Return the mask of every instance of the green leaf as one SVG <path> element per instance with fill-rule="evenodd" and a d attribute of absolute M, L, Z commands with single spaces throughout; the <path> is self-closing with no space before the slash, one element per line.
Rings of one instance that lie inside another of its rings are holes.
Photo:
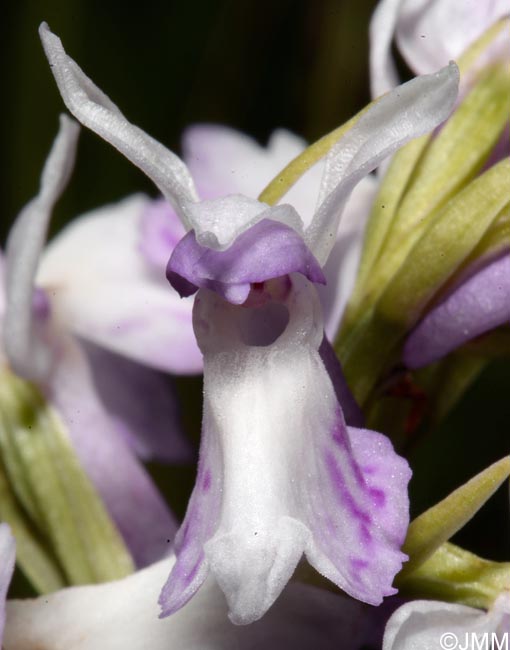
<path fill-rule="evenodd" d="M 347 331 L 350 323 L 355 321 L 363 304 L 368 305 L 374 300 L 374 296 L 367 295 L 367 286 L 370 282 L 371 273 L 376 262 L 384 250 L 384 244 L 393 220 L 410 181 L 414 169 L 430 139 L 430 133 L 410 142 L 399 150 L 393 157 L 387 171 L 382 179 L 364 235 L 363 249 L 356 281 L 356 285 L 350 297 L 342 325 L 344 335 Z"/>
<path fill-rule="evenodd" d="M 364 271 L 366 285 L 363 292 L 372 303 L 380 296 L 410 252 L 446 202 L 470 182 L 480 170 L 496 144 L 506 125 L 510 111 L 510 72 L 506 67 L 501 66 L 493 69 L 489 69 L 467 97 L 462 102 L 457 110 L 448 120 L 438 136 L 431 140 L 417 164 L 412 169 L 412 176 L 389 225 L 389 220 L 382 209 L 374 216 L 384 219 L 387 234 L 379 246 L 380 255 L 369 271 Z M 389 179 L 383 181 L 383 186 L 394 182 L 398 191 L 398 181 L 394 181 L 395 170 L 391 170 Z M 358 302 L 367 300 L 363 296 L 357 298 Z M 403 168 L 400 173 L 407 174 Z M 408 155 L 415 153 L 411 149 Z M 392 205 L 390 196 L 390 210 Z"/>
<path fill-rule="evenodd" d="M 82 469 L 59 417 L 34 386 L 5 371 L 0 380 L 0 434 L 1 448 L 10 485 L 36 528 L 52 548 L 69 584 L 83 584 L 113 580 L 127 575 L 133 571 L 132 559 L 94 488 Z"/>
<path fill-rule="evenodd" d="M 8 477 L 0 463 L 0 519 L 9 524 L 16 540 L 16 561 L 36 591 L 40 593 L 48 593 L 62 588 L 68 585 L 56 559 L 33 526 L 10 487 Z"/>
<path fill-rule="evenodd" d="M 404 567 L 400 575 L 404 577 L 412 573 L 430 557 L 442 544 L 448 540 L 469 521 L 498 488 L 510 475 L 510 455 L 495 463 L 460 487 L 443 500 L 423 513 L 410 524 L 403 550 L 410 558 Z"/>
<path fill-rule="evenodd" d="M 510 201 L 510 159 L 505 159 L 474 180 L 463 190 L 457 194 L 436 214 L 412 249 L 386 289 L 377 307 L 378 312 L 389 320 L 413 325 L 427 304 L 475 248 L 491 225 Z"/>

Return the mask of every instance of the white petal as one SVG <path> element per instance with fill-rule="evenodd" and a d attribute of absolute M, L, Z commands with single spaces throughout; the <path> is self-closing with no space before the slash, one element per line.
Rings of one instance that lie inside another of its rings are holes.
<path fill-rule="evenodd" d="M 172 204 L 185 223 L 184 207 L 186 203 L 195 201 L 197 197 L 193 182 L 186 166 L 177 156 L 125 118 L 117 107 L 92 82 L 66 53 L 59 38 L 51 32 L 47 24 L 43 23 L 40 28 L 40 34 L 49 63 L 66 106 L 79 121 L 115 147 L 148 176 Z"/>
<path fill-rule="evenodd" d="M 222 593 L 212 580 L 208 581 L 198 596 L 181 611 L 163 620 L 158 618 L 157 595 L 161 584 L 172 565 L 172 559 L 155 564 L 121 581 L 95 586 L 71 588 L 33 600 L 7 602 L 8 620 L 4 640 L 5 650 L 35 650 L 40 647 L 61 650 L 250 650 L 263 647 L 269 650 L 279 650 L 283 648 L 325 650 L 353 650 L 359 646 L 362 634 L 363 612 L 358 603 L 309 586 L 297 584 L 290 585 L 274 608 L 263 620 L 245 628 L 235 626 L 228 621 L 226 604 Z"/>
<path fill-rule="evenodd" d="M 437 73 L 419 77 L 399 87 L 379 100 L 334 146 L 328 154 L 321 186 L 319 206 L 311 224 L 306 233 L 306 241 L 320 264 L 324 265 L 335 242 L 339 220 L 346 201 L 356 184 L 378 166 L 383 160 L 408 141 L 433 129 L 447 117 L 452 110 L 457 94 L 459 75 L 457 66 L 453 63 Z"/>
<path fill-rule="evenodd" d="M 510 7 L 507 0 L 461 0 L 403 0 L 396 30 L 396 38 L 399 49 L 414 72 L 420 74 L 429 73 L 451 60 L 455 59 L 489 27 L 499 19 L 510 14 Z M 503 35 L 508 42 L 508 33 Z"/>
<path fill-rule="evenodd" d="M 51 297 L 53 314 L 67 328 L 87 339 L 130 358 L 163 370 L 188 373 L 200 371 L 202 362 L 191 325 L 192 300 L 181 300 L 165 279 L 163 269 L 156 273 L 152 264 L 148 263 L 141 252 L 142 222 L 145 211 L 151 209 L 152 202 L 141 196 L 133 196 L 114 205 L 101 208 L 73 221 L 48 246 L 43 256 L 37 281 Z"/>
<path fill-rule="evenodd" d="M 390 586 L 405 557 L 400 550 L 408 523 L 407 483 L 411 474 L 405 461 L 396 455 L 387 439 L 373 432 L 347 428 L 332 384 L 319 352 L 324 333 L 319 300 L 313 285 L 297 273 L 266 285 L 265 289 L 276 299 L 258 307 L 231 305 L 212 292 L 201 289 L 195 301 L 194 326 L 204 357 L 204 415 L 199 469 L 193 495 L 175 545 L 178 560 L 160 596 L 164 616 L 176 611 L 193 596 L 211 570 L 227 598 L 231 620 L 239 624 L 251 623 L 264 615 L 285 586 L 303 553 L 320 572 L 356 598 L 375 605 L 395 590 Z"/>
<path fill-rule="evenodd" d="M 437 650 L 437 648 L 467 648 L 476 647 L 473 637 L 478 637 L 482 643 L 484 636 L 488 637 L 488 647 L 492 647 L 491 642 L 492 635 L 509 633 L 508 620 L 510 613 L 510 593 L 506 592 L 499 596 L 494 605 L 488 613 L 472 608 L 460 605 L 433 601 L 412 601 L 399 608 L 388 621 L 385 631 L 382 650 Z"/>
<path fill-rule="evenodd" d="M 399 79 L 391 51 L 392 43 L 399 14 L 403 0 L 380 0 L 375 10 L 370 23 L 370 70 L 371 94 L 373 98 L 379 97 L 399 84 Z"/>
<path fill-rule="evenodd" d="M 6 263 L 6 310 L 4 326 L 4 338 L 6 354 L 14 370 L 23 377 L 36 381 L 45 377 L 49 370 L 52 362 L 50 350 L 37 336 L 32 309 L 34 290 L 34 280 L 53 207 L 66 185 L 73 167 L 79 128 L 74 121 L 65 116 L 60 117 L 60 129 L 43 169 L 39 194 L 22 210 L 10 232 L 7 244 Z"/>

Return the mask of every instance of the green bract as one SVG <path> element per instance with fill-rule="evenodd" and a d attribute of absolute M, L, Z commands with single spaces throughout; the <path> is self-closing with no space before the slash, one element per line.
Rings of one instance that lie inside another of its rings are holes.
<path fill-rule="evenodd" d="M 12 526 L 17 540 L 18 562 L 36 589 L 42 592 L 52 591 L 66 584 L 83 584 L 108 581 L 123 577 L 134 571 L 131 557 L 95 490 L 79 464 L 62 423 L 58 416 L 35 387 L 4 369 L 0 377 L 0 449 L 2 458 L 0 468 L 0 517 Z"/>

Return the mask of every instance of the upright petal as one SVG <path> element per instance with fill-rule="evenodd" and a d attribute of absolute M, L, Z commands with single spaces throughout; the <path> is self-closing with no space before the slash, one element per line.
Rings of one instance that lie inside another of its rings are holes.
<path fill-rule="evenodd" d="M 153 261 L 148 261 L 141 247 L 143 242 L 147 247 L 147 235 L 142 231 L 145 223 L 154 216 L 152 202 L 141 196 L 132 196 L 114 205 L 101 208 L 73 221 L 49 244 L 43 256 L 37 278 L 38 284 L 46 289 L 52 298 L 52 308 L 56 318 L 73 332 L 99 345 L 137 361 L 162 370 L 180 373 L 200 372 L 202 364 L 202 358 L 195 341 L 191 324 L 191 302 L 182 300 L 169 288 L 164 276 L 164 266 L 156 271 Z"/>
<path fill-rule="evenodd" d="M 59 339 L 60 357 L 55 366 L 50 384 L 45 389 L 48 399 L 54 404 L 68 429 L 74 448 L 83 467 L 99 493 L 125 540 L 138 566 L 145 566 L 169 553 L 176 526 L 172 516 L 149 476 L 126 443 L 117 422 L 107 412 L 97 396 L 90 370 L 83 352 L 77 343 L 70 337 L 62 335 Z"/>
<path fill-rule="evenodd" d="M 195 201 L 197 197 L 193 182 L 186 166 L 178 157 L 150 136 L 128 121 L 116 106 L 83 72 L 79 67 L 66 53 L 59 38 L 51 32 L 47 24 L 43 23 L 39 30 L 44 49 L 63 99 L 70 112 L 83 124 L 115 147 L 150 178 L 171 203 L 186 224 L 186 217 L 183 208 L 186 203 Z"/>
<path fill-rule="evenodd" d="M 13 369 L 22 376 L 31 380 L 37 381 L 46 377 L 50 369 L 52 361 L 51 352 L 47 345 L 36 335 L 37 324 L 34 320 L 33 302 L 34 294 L 34 281 L 41 253 L 45 243 L 47 230 L 53 207 L 66 185 L 73 167 L 79 128 L 75 122 L 63 115 L 60 119 L 60 129 L 43 169 L 39 194 L 22 210 L 10 232 L 7 243 L 6 266 L 6 310 L 4 326 L 4 341 L 6 354 Z"/>
<path fill-rule="evenodd" d="M 442 302 L 430 311 L 410 334 L 404 346 L 403 359 L 408 367 L 417 368 L 436 361 L 463 344 L 472 339 L 510 321 L 510 253 L 489 264 L 458 287 Z"/>
<path fill-rule="evenodd" d="M 306 231 L 305 241 L 321 264 L 325 264 L 334 245 L 341 214 L 348 197 L 358 182 L 372 171 L 387 157 L 408 141 L 430 131 L 447 118 L 453 107 L 457 94 L 459 75 L 456 64 L 452 63 L 435 74 L 419 77 L 399 87 L 376 102 L 359 120 L 333 147 L 328 154 L 320 191 L 319 206 L 310 225 Z"/>
<path fill-rule="evenodd" d="M 14 538 L 8 525 L 2 522 L 0 525 L 0 645 L 2 642 L 6 618 L 5 607 L 7 593 L 11 580 L 14 571 L 16 547 Z"/>
<path fill-rule="evenodd" d="M 164 620 L 158 619 L 156 599 L 159 586 L 173 561 L 166 560 L 137 573 L 124 580 L 100 585 L 70 588 L 34 600 L 10 601 L 7 606 L 8 621 L 4 641 L 5 650 L 35 650 L 40 647 L 55 650 L 151 650 L 251 650 L 262 647 L 273 650 L 282 648 L 328 650 L 358 650 L 363 632 L 364 612 L 359 603 L 306 585 L 292 584 L 285 591 L 281 599 L 264 620 L 246 628 L 235 627 L 227 620 L 225 603 L 222 593 L 212 579 L 207 582 L 202 591 L 193 602 L 173 616 Z"/>
<path fill-rule="evenodd" d="M 300 275 L 293 275 L 288 285 L 282 280 L 272 281 L 283 286 L 278 298 L 259 307 L 236 306 L 203 289 L 197 296 L 194 313 L 195 332 L 204 355 L 204 422 L 199 474 L 189 509 L 176 543 L 178 560 L 160 598 L 164 615 L 175 611 L 195 593 L 210 569 L 227 597 L 232 621 L 246 624 L 260 618 L 278 597 L 304 552 L 312 565 L 349 594 L 375 605 L 394 591 L 390 585 L 405 556 L 400 551 L 408 520 L 407 484 L 410 473 L 406 463 L 394 453 L 389 442 L 377 433 L 347 428 L 330 379 L 319 354 L 323 331 L 319 301 L 313 286 Z M 262 341 L 256 322 L 265 319 L 272 322 L 271 338 Z M 280 318 L 282 309 L 288 318 Z"/>
<path fill-rule="evenodd" d="M 504 634 L 507 639 L 510 632 L 510 593 L 504 592 L 498 598 L 488 613 L 462 605 L 431 601 L 412 601 L 399 608 L 391 617 L 386 627 L 383 644 L 383 650 L 412 650 L 416 648 L 423 650 L 435 650 L 439 647 L 462 648 L 476 647 L 476 638 L 483 645 L 487 639 L 489 647 L 498 647 L 492 645 L 494 636 L 504 643 Z"/>

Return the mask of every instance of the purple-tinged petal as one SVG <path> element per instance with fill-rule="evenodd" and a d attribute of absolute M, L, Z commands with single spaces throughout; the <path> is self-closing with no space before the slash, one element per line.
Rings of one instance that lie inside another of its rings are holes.
<path fill-rule="evenodd" d="M 164 274 L 169 259 L 173 251 L 186 232 L 176 213 L 167 201 L 160 199 L 148 203 L 143 211 L 140 224 L 140 251 L 149 265 L 153 268 L 154 272 L 161 278 Z"/>
<path fill-rule="evenodd" d="M 44 166 L 38 195 L 23 208 L 9 234 L 6 255 L 6 305 L 4 325 L 4 342 L 6 355 L 15 372 L 25 378 L 35 381 L 45 379 L 49 372 L 53 361 L 49 347 L 41 339 L 37 330 L 37 324 L 33 307 L 34 289 L 34 281 L 53 208 L 68 182 L 73 166 L 79 130 L 79 126 L 63 114 L 60 118 L 60 128 Z"/>
<path fill-rule="evenodd" d="M 410 334 L 404 346 L 403 357 L 405 364 L 411 368 L 416 368 L 432 363 L 472 339 L 510 321 L 510 254 L 506 254 L 476 273 L 456 289 L 441 303 L 430 311 Z"/>
<path fill-rule="evenodd" d="M 149 177 L 178 212 L 184 223 L 186 223 L 185 206 L 188 202 L 194 202 L 197 198 L 195 187 L 187 168 L 178 157 L 150 136 L 127 120 L 117 107 L 83 72 L 79 67 L 66 53 L 59 38 L 51 32 L 47 24 L 42 22 L 39 31 L 44 49 L 61 95 L 69 111 L 85 126 L 97 134 L 116 148 Z"/>
<path fill-rule="evenodd" d="M 196 299 L 193 324 L 204 356 L 204 419 L 200 473 L 177 549 L 177 562 L 160 599 L 165 615 L 190 598 L 210 570 L 227 597 L 232 622 L 243 624 L 259 619 L 278 597 L 304 552 L 314 567 L 352 595 L 369 603 L 378 604 L 384 595 L 394 593 L 391 584 L 405 557 L 399 550 L 408 524 L 407 482 L 410 474 L 406 462 L 394 453 L 388 440 L 376 433 L 347 428 L 330 379 L 319 354 L 323 333 L 320 303 L 313 286 L 302 276 L 295 273 L 277 305 L 289 313 L 269 342 L 250 343 L 249 320 L 275 304 L 252 307 L 231 305 L 207 290 L 201 290 Z"/>
<path fill-rule="evenodd" d="M 240 194 L 255 198 L 277 173 L 306 147 L 302 139 L 286 131 L 278 130 L 273 133 L 266 148 L 262 146 L 249 136 L 225 126 L 212 124 L 196 124 L 185 130 L 182 140 L 183 157 L 196 183 L 201 199 L 213 199 L 230 194 Z"/>
<path fill-rule="evenodd" d="M 224 126 L 209 124 L 199 124 L 188 128 L 183 134 L 183 157 L 188 166 L 197 185 L 200 196 L 204 199 L 213 199 L 230 194 L 241 194 L 255 199 L 267 184 L 292 160 L 300 154 L 306 147 L 305 141 L 290 132 L 280 129 L 272 133 L 266 146 L 262 146 L 249 136 Z M 307 224 L 310 221 L 314 211 L 322 172 L 322 164 L 317 164 L 297 182 L 285 196 L 285 202 L 293 206 Z"/>
<path fill-rule="evenodd" d="M 15 540 L 8 525 L 2 522 L 0 525 L 0 647 L 2 643 L 6 618 L 5 608 L 7 593 L 12 577 L 14 571 L 16 550 Z"/>
<path fill-rule="evenodd" d="M 190 500 L 184 521 L 176 536 L 175 549 L 178 559 L 160 594 L 158 601 L 161 607 L 161 617 L 165 617 L 177 611 L 191 599 L 206 579 L 209 567 L 205 556 L 204 545 L 214 534 L 219 524 L 222 504 L 223 467 L 222 452 L 216 430 L 218 423 L 205 411 L 202 432 L 202 439 L 198 469 L 195 487 Z"/>
<path fill-rule="evenodd" d="M 346 423 L 352 426 L 360 427 L 364 422 L 364 418 L 360 408 L 350 390 L 344 375 L 341 364 L 333 348 L 325 334 L 319 349 L 319 353 L 333 386 L 337 400 L 342 406 L 343 413 Z"/>
<path fill-rule="evenodd" d="M 46 396 L 55 406 L 68 430 L 75 450 L 82 465 L 98 492 L 122 535 L 138 566 L 144 566 L 162 557 L 169 552 L 176 527 L 175 521 L 149 476 L 124 439 L 115 419 L 110 416 L 96 394 L 92 376 L 85 355 L 79 345 L 69 337 L 61 336 L 58 340 L 60 357 L 54 368 L 51 384 L 45 388 Z"/>
<path fill-rule="evenodd" d="M 475 638 L 482 648 L 488 642 L 488 647 L 504 647 L 506 638 L 510 632 L 510 592 L 503 592 L 496 600 L 488 613 L 462 605 L 442 602 L 417 600 L 405 604 L 392 615 L 387 624 L 383 642 L 383 650 L 436 650 L 440 642 L 443 648 L 448 641 L 450 648 L 476 647 Z M 495 638 L 499 640 L 496 646 Z"/>
<path fill-rule="evenodd" d="M 157 460 L 175 463 L 190 462 L 194 456 L 190 442 L 186 439 L 179 420 L 179 410 L 173 384 L 168 376 L 83 340 L 83 346 L 89 362 L 94 384 L 99 398 L 109 415 L 114 421 L 128 443 L 140 458 L 147 460 Z"/>
<path fill-rule="evenodd" d="M 259 283 L 295 272 L 301 273 L 312 282 L 325 283 L 325 278 L 319 265 L 306 246 L 302 238 L 295 230 L 284 224 L 268 218 L 258 222 L 248 230 L 239 235 L 232 245 L 222 252 L 202 246 L 197 242 L 193 232 L 188 233 L 175 249 L 167 266 L 167 278 L 181 296 L 189 296 L 200 288 L 207 288 L 213 290 L 233 304 L 242 304 L 248 298 L 251 283 Z M 287 206 L 279 206 L 267 212 L 272 216 L 291 208 Z"/>
<path fill-rule="evenodd" d="M 201 372 L 202 358 L 197 346 L 191 324 L 192 301 L 182 300 L 169 288 L 164 276 L 164 266 L 157 275 L 152 264 L 148 264 L 140 249 L 143 234 L 141 225 L 152 202 L 141 196 L 132 196 L 112 206 L 106 206 L 74 220 L 50 243 L 44 253 L 37 278 L 38 285 L 44 287 L 52 300 L 52 308 L 59 322 L 80 336 L 119 354 L 161 370 L 179 373 Z"/>
<path fill-rule="evenodd" d="M 290 584 L 272 609 L 263 620 L 248 627 L 233 626 L 226 616 L 227 610 L 223 595 L 212 579 L 208 580 L 196 598 L 178 613 L 164 620 L 157 618 L 157 591 L 174 560 L 170 558 L 119 581 L 98 585 L 69 588 L 36 599 L 9 601 L 7 605 L 7 623 L 4 646 L 6 650 L 45 648 L 73 650 L 215 650 L 278 650 L 290 648 L 294 650 L 359 650 L 368 616 L 364 607 L 353 600 L 303 584 Z"/>
<path fill-rule="evenodd" d="M 437 73 L 416 78 L 392 91 L 374 103 L 350 130 L 332 147 L 326 158 L 326 164 L 321 186 L 318 208 L 310 225 L 306 231 L 305 241 L 319 262 L 324 266 L 335 243 L 340 217 L 346 202 L 354 187 L 386 158 L 408 141 L 430 131 L 447 118 L 453 107 L 457 94 L 459 75 L 457 66 L 452 63 Z"/>

